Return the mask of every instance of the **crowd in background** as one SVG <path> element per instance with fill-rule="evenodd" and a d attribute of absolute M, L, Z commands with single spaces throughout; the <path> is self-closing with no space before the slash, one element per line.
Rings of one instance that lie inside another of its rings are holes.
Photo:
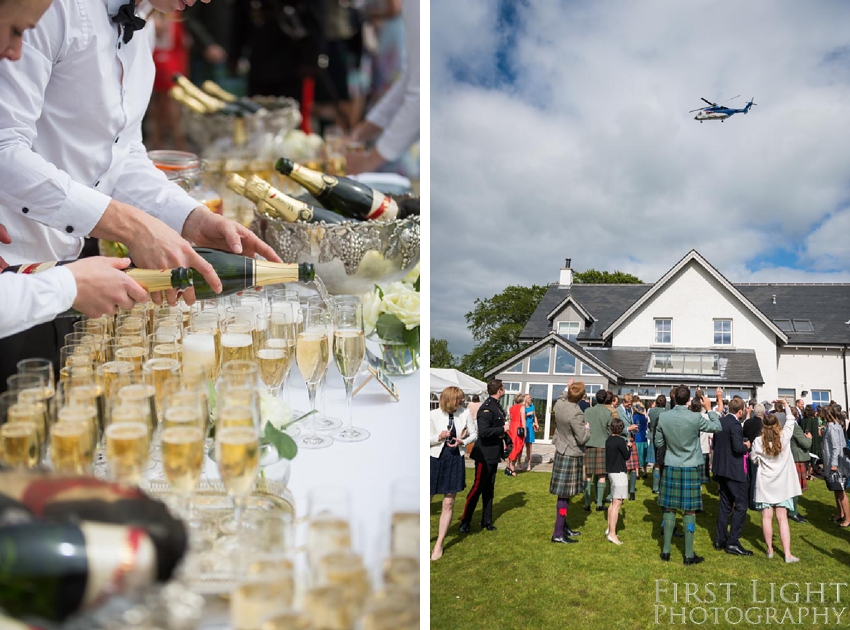
<path fill-rule="evenodd" d="M 309 116 L 321 135 L 327 127 L 337 126 L 352 140 L 365 143 L 375 139 L 376 127 L 385 128 L 384 121 L 366 119 L 371 111 L 377 119 L 385 117 L 376 106 L 395 84 L 405 81 L 407 68 L 416 75 L 415 86 L 390 97 L 398 109 L 414 88 L 416 97 L 416 122 L 403 125 L 418 137 L 418 53 L 411 54 L 412 45 L 418 50 L 419 1 L 411 0 L 226 0 L 218 0 L 209 4 L 197 3 L 181 12 L 156 15 L 157 33 L 154 55 L 156 70 L 154 92 L 146 120 L 146 144 L 149 149 L 174 148 L 182 150 L 190 149 L 180 129 L 180 108 L 167 94 L 175 72 L 183 73 L 198 85 L 209 79 L 235 94 L 253 96 L 282 96 L 313 104 Z M 389 163 L 401 159 L 403 139 L 395 143 L 387 140 L 381 152 Z M 384 164 L 366 163 L 355 171 L 379 170 Z"/>
<path fill-rule="evenodd" d="M 840 528 L 850 527 L 847 490 L 850 485 L 850 422 L 846 411 L 835 402 L 815 407 L 800 400 L 745 401 L 738 396 L 725 400 L 719 387 L 713 402 L 701 391 L 681 385 L 653 400 L 642 401 L 637 395 L 600 390 L 589 398 L 583 383 L 571 381 L 553 407 L 555 453 L 549 491 L 557 497 L 553 543 L 575 543 L 580 533 L 568 527 L 568 503 L 573 496 L 584 495 L 584 509 L 590 511 L 595 497 L 596 510 L 607 514 L 606 540 L 621 545 L 617 535 L 618 511 L 624 500 L 635 500 L 637 478 L 652 475 L 652 489 L 662 509 L 663 561 L 669 561 L 672 537 L 685 537 L 685 564 L 696 564 L 704 560 L 694 552 L 695 514 L 702 511 L 702 488 L 711 481 L 717 482 L 720 499 L 713 548 L 739 557 L 753 554 L 739 544 L 747 510 L 759 510 L 768 558 L 773 558 L 773 523 L 776 518 L 786 563 L 799 561 L 791 552 L 789 520 L 802 524 L 809 522 L 798 510 L 798 499 L 814 478 L 822 479 L 834 494 L 836 512 L 833 521 Z M 488 383 L 488 398 L 481 404 L 476 399 L 474 416 L 464 404 L 465 396 L 459 388 L 447 388 L 440 397 L 440 407 L 431 412 L 431 495 L 444 494 L 438 537 L 431 559 L 440 559 L 451 518 L 455 495 L 466 487 L 462 461 L 465 454 L 475 460 L 475 477 L 461 518 L 460 533 L 467 533 L 480 495 L 484 501 L 481 528 L 494 531 L 492 508 L 496 466 L 505 459 L 504 474 L 517 477 L 522 451 L 527 448 L 526 471 L 531 469 L 532 445 L 539 429 L 530 394 L 517 395 L 508 409 L 500 407 L 504 389 L 499 379 Z M 683 511 L 683 532 L 676 530 L 676 511 Z"/>

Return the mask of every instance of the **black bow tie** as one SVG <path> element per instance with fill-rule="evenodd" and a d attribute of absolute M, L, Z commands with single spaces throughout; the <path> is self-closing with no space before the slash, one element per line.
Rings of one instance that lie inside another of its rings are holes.
<path fill-rule="evenodd" d="M 135 0 L 128 0 L 125 4 L 121 6 L 117 14 L 112 17 L 112 21 L 120 26 L 118 27 L 123 29 L 123 40 L 124 44 L 129 43 L 133 36 L 135 31 L 143 29 L 146 23 L 144 19 L 140 18 L 135 15 Z"/>

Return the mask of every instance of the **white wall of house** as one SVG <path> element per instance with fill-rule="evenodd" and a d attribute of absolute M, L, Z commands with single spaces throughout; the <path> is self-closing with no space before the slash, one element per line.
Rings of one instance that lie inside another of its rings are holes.
<path fill-rule="evenodd" d="M 823 349 L 784 347 L 779 350 L 778 356 L 777 383 L 779 388 L 796 389 L 796 397 L 800 397 L 802 391 L 829 390 L 832 399 L 845 407 L 846 403 L 844 380 L 844 367 L 842 359 L 842 351 L 838 349 Z M 811 403 L 811 393 L 806 400 Z M 848 364 L 848 372 L 850 372 L 850 364 Z"/>
<path fill-rule="evenodd" d="M 650 347 L 659 351 L 692 348 L 704 349 L 704 351 L 747 348 L 755 351 L 764 382 L 757 392 L 758 399 L 775 397 L 777 393 L 777 355 L 776 336 L 764 323 L 698 263 L 691 262 L 678 272 L 659 293 L 655 295 L 639 309 L 613 334 L 612 347 Z M 714 346 L 714 319 L 732 319 L 732 346 Z M 668 345 L 655 344 L 655 318 L 672 318 L 672 343 Z"/>

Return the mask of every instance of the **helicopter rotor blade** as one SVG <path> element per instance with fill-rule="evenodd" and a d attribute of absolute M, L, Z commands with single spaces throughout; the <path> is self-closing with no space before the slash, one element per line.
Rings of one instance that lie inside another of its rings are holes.
<path fill-rule="evenodd" d="M 701 97 L 701 101 L 702 100 L 711 106 L 716 106 L 716 103 L 712 103 L 712 102 L 707 100 L 707 99 Z"/>
<path fill-rule="evenodd" d="M 721 104 L 726 103 L 730 101 L 740 97 L 740 95 L 739 95 L 732 97 L 721 102 Z"/>
<path fill-rule="evenodd" d="M 692 113 L 698 111 L 702 111 L 708 108 L 698 108 L 694 110 L 691 110 L 687 113 Z"/>

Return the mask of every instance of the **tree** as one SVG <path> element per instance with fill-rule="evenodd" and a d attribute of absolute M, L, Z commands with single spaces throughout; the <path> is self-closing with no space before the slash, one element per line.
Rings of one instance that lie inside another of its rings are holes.
<path fill-rule="evenodd" d="M 430 367 L 437 368 L 445 368 L 452 369 L 457 367 L 457 362 L 455 356 L 449 351 L 447 339 L 430 339 Z"/>
<path fill-rule="evenodd" d="M 519 336 L 547 290 L 546 286 L 531 285 L 533 286 L 509 286 L 500 293 L 488 299 L 476 299 L 474 309 L 465 315 L 468 327 L 477 343 L 471 352 L 462 357 L 459 368 L 464 372 L 482 380 L 486 372 L 519 351 L 523 344 L 519 343 Z"/>
<path fill-rule="evenodd" d="M 619 271 L 610 272 L 606 271 L 598 271 L 594 269 L 589 269 L 584 272 L 575 272 L 573 281 L 577 284 L 641 284 L 642 280 L 630 274 Z"/>

